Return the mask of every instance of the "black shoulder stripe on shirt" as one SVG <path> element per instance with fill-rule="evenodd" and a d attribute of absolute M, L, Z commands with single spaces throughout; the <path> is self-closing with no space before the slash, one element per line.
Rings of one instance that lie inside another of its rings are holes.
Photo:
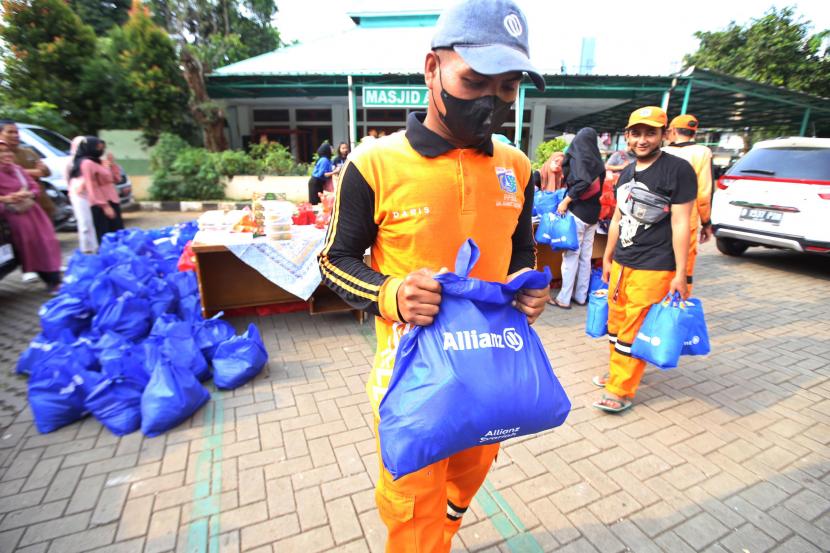
<path fill-rule="evenodd" d="M 348 303 L 358 309 L 366 310 L 376 315 L 380 315 L 378 303 L 380 288 L 388 277 L 372 269 L 364 263 L 364 252 L 375 243 L 378 228 L 374 221 L 374 192 L 364 177 L 353 163 L 347 162 L 338 188 L 334 211 L 326 240 L 326 244 L 318 259 L 323 282 Z"/>

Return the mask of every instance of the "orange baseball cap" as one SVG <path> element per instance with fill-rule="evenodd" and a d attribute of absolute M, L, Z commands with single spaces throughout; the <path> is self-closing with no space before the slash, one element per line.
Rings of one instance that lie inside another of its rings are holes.
<path fill-rule="evenodd" d="M 630 116 L 626 129 L 638 124 L 643 124 L 655 127 L 666 127 L 667 123 L 667 115 L 664 110 L 659 107 L 653 106 L 648 106 L 636 109 Z"/>
<path fill-rule="evenodd" d="M 685 115 L 680 115 L 673 118 L 669 126 L 672 128 L 686 129 L 694 131 L 698 131 L 699 124 L 698 119 L 694 115 L 688 114 L 683 114 Z"/>

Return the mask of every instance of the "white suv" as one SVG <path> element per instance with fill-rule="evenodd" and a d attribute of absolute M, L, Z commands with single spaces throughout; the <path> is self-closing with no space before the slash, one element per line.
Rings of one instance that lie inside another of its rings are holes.
<path fill-rule="evenodd" d="M 712 221 L 718 249 L 724 254 L 734 256 L 741 255 L 749 246 L 761 246 L 794 250 L 800 252 L 830 254 L 830 139 L 791 137 L 759 142 L 718 180 L 713 200 Z"/>

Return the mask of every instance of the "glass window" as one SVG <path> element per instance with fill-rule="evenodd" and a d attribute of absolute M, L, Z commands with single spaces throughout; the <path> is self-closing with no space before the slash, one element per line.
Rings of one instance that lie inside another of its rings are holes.
<path fill-rule="evenodd" d="M 55 150 L 64 155 L 69 155 L 71 144 L 69 140 L 63 136 L 50 130 L 41 128 L 29 128 L 28 130 L 44 141 Z"/>
<path fill-rule="evenodd" d="M 253 112 L 254 121 L 261 122 L 289 122 L 289 109 L 254 109 Z"/>
<path fill-rule="evenodd" d="M 332 118 L 332 113 L 331 109 L 298 109 L 296 112 L 296 120 L 299 122 L 331 122 Z"/>
<path fill-rule="evenodd" d="M 830 148 L 804 148 L 789 147 L 785 148 L 760 148 L 752 150 L 743 157 L 728 171 L 728 175 L 783 178 L 830 181 Z"/>

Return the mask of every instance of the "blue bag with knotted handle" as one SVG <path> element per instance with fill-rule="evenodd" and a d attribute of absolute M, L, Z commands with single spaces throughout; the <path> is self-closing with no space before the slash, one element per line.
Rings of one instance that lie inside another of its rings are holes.
<path fill-rule="evenodd" d="M 521 288 L 544 289 L 551 280 L 550 271 L 527 271 L 505 285 L 468 277 L 479 256 L 479 250 L 471 239 L 461 246 L 456 262 L 456 272 L 435 275 L 443 288 L 440 310 L 432 325 L 415 328 L 401 339 L 389 388 L 379 407 L 379 430 L 382 458 L 385 466 L 396 479 L 470 447 L 494 443 L 518 436 L 536 433 L 561 425 L 569 413 L 571 404 L 555 375 L 538 336 L 528 323 L 526 316 L 510 304 Z"/>
<path fill-rule="evenodd" d="M 683 345 L 688 335 L 692 318 L 685 304 L 681 299 L 679 294 L 675 292 L 673 296 L 668 294 L 661 302 L 651 306 L 641 326 L 630 351 L 632 356 L 646 361 L 662 369 L 669 369 L 677 367 Z"/>

